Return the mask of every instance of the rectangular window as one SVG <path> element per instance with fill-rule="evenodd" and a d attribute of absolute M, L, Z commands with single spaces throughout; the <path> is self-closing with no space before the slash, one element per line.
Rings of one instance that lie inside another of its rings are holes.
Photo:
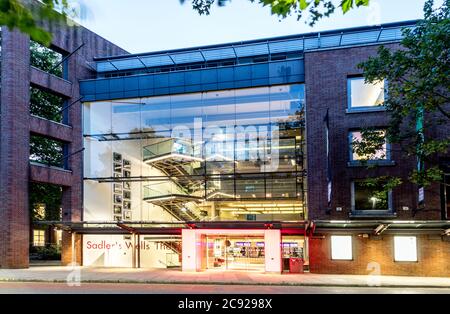
<path fill-rule="evenodd" d="M 441 194 L 443 210 L 443 219 L 450 219 L 450 174 L 445 174 L 444 177 L 444 183 L 442 186 Z"/>
<path fill-rule="evenodd" d="M 45 246 L 45 232 L 44 230 L 34 229 L 33 232 L 33 246 L 37 247 L 41 247 Z"/>
<path fill-rule="evenodd" d="M 349 133 L 350 157 L 350 161 L 371 161 L 390 160 L 389 145 L 385 139 L 384 144 L 376 142 L 378 140 L 363 141 L 363 136 L 361 131 L 353 131 Z M 368 149 L 366 154 L 361 153 L 356 150 L 354 152 L 354 146 L 356 142 L 356 144 L 360 143 L 367 144 Z M 383 130 L 376 131 L 381 133 L 379 134 L 385 138 L 386 131 Z"/>
<path fill-rule="evenodd" d="M 369 84 L 365 83 L 365 79 L 362 77 L 357 77 L 353 78 L 348 78 L 348 109 L 353 111 L 354 110 L 370 110 L 381 106 L 384 104 L 385 96 L 385 81 L 381 81 L 373 84 Z"/>
<path fill-rule="evenodd" d="M 391 192 L 385 191 L 384 189 L 384 185 L 381 181 L 376 183 L 361 181 L 356 181 L 352 183 L 352 209 L 355 211 L 372 211 L 376 210 L 381 211 L 389 211 L 391 208 Z"/>
<path fill-rule="evenodd" d="M 68 169 L 68 165 L 64 157 L 67 146 L 64 142 L 37 135 L 32 134 L 30 138 L 30 161 L 42 164 L 49 166 L 61 168 Z"/>
<path fill-rule="evenodd" d="M 56 51 L 50 48 L 45 47 L 34 41 L 30 41 L 30 64 L 34 67 L 46 72 L 65 79 L 66 74 L 64 70 L 63 54 Z"/>
<path fill-rule="evenodd" d="M 402 262 L 418 262 L 417 253 L 417 238 L 414 236 L 394 236 L 394 249 L 395 261 Z"/>
<path fill-rule="evenodd" d="M 60 123 L 67 123 L 65 115 L 63 111 L 65 103 L 64 98 L 54 94 L 35 87 L 30 87 L 30 112 L 31 114 L 42 118 Z"/>
<path fill-rule="evenodd" d="M 351 260 L 353 259 L 352 248 L 352 236 L 331 236 L 331 250 L 332 260 Z"/>

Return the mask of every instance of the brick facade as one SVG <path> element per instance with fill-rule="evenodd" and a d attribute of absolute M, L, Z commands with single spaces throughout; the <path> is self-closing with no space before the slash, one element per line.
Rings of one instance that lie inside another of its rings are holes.
<path fill-rule="evenodd" d="M 0 268 L 28 268 L 28 258 L 30 230 L 28 200 L 28 182 L 53 183 L 63 188 L 62 205 L 63 221 L 83 221 L 83 166 L 82 107 L 80 102 L 75 103 L 80 97 L 79 80 L 96 77 L 89 63 L 96 57 L 122 55 L 126 52 L 102 38 L 82 27 L 51 27 L 53 35 L 52 47 L 67 54 L 85 45 L 67 61 L 67 79 L 59 78 L 30 66 L 29 38 L 18 32 L 2 28 L 0 144 L 0 205 Z M 351 220 L 351 181 L 359 179 L 388 175 L 401 177 L 406 181 L 409 173 L 415 166 L 415 161 L 394 150 L 392 154 L 393 165 L 369 169 L 349 166 L 348 131 L 368 126 L 379 127 L 387 126 L 388 118 L 385 112 L 347 113 L 347 77 L 362 73 L 356 68 L 359 63 L 376 54 L 378 46 L 365 46 L 339 49 L 321 50 L 305 53 L 307 164 L 307 204 L 309 220 Z M 393 260 L 393 234 L 387 233 L 377 237 L 364 238 L 353 232 L 354 257 L 352 261 L 331 261 L 330 236 L 334 230 L 318 231 L 309 241 L 309 265 L 312 273 L 329 273 L 368 274 L 367 266 L 373 261 L 379 264 L 382 275 L 404 275 L 449 276 L 450 242 L 437 234 L 418 234 L 419 261 L 415 263 L 398 263 Z M 418 208 L 417 187 L 408 182 L 393 190 L 393 209 L 397 216 L 388 219 L 409 220 L 441 220 L 439 186 L 432 186 L 426 190 L 426 208 Z M 29 104 L 29 90 L 30 84 L 65 97 L 68 104 L 74 103 L 68 110 L 68 126 L 30 115 Z M 29 163 L 29 142 L 31 133 L 62 141 L 68 144 L 69 170 L 65 170 Z M 66 265 L 72 262 L 82 263 L 82 235 L 63 232 L 62 262 Z M 327 166 L 325 128 L 324 118 L 328 109 L 329 115 L 333 189 L 330 209 L 327 203 Z M 447 136 L 450 131 L 449 126 L 434 130 L 442 136 Z M 399 45 L 389 44 L 394 49 Z"/>
<path fill-rule="evenodd" d="M 1 90 L 0 143 L 0 202 L 1 206 L 0 215 L 0 268 L 21 268 L 28 267 L 29 231 L 28 186 L 28 174 L 29 142 L 30 135 L 29 130 L 29 62 L 30 56 L 28 38 L 17 31 L 10 32 L 2 27 L 1 79 L 2 83 Z"/>
<path fill-rule="evenodd" d="M 0 268 L 27 268 L 29 263 L 30 224 L 29 220 L 28 181 L 56 184 L 63 187 L 63 220 L 78 221 L 82 219 L 82 153 L 73 154 L 82 149 L 82 110 L 79 102 L 68 108 L 69 122 L 67 126 L 30 115 L 29 102 L 29 92 L 30 84 L 59 95 L 64 96 L 69 104 L 80 98 L 78 80 L 87 78 L 91 78 L 94 74 L 88 63 L 93 61 L 94 57 L 111 55 L 126 54 L 127 52 L 81 26 L 72 27 L 61 25 L 49 27 L 53 35 L 52 48 L 67 55 L 83 44 L 85 45 L 67 60 L 67 80 L 57 77 L 30 66 L 30 54 L 29 37 L 18 32 L 2 28 L 1 80 L 0 153 L 0 188 L 1 192 L 0 199 L 2 206 L 0 213 Z M 29 149 L 30 133 L 65 141 L 68 145 L 68 155 L 74 154 L 69 160 L 69 171 L 29 164 Z M 71 234 L 63 234 L 63 263 L 71 263 Z M 77 235 L 77 243 L 81 242 L 81 237 Z M 81 261 L 81 251 L 76 260 Z"/>
<path fill-rule="evenodd" d="M 415 160 L 402 153 L 393 144 L 391 158 L 396 165 L 382 166 L 370 170 L 365 167 L 349 167 L 349 131 L 363 127 L 383 127 L 388 125 L 388 118 L 385 112 L 373 112 L 347 113 L 348 102 L 347 77 L 363 73 L 356 66 L 377 53 L 378 45 L 343 49 L 309 52 L 305 54 L 306 103 L 308 186 L 308 211 L 310 220 L 351 220 L 351 181 L 368 177 L 391 176 L 400 177 L 405 183 L 392 191 L 392 203 L 395 217 L 374 217 L 373 220 L 441 220 L 442 214 L 440 188 L 436 183 L 425 190 L 425 208 L 418 208 L 418 187 L 408 182 L 409 173 L 417 166 Z M 317 234 L 309 240 L 310 271 L 314 273 L 351 274 L 368 275 L 372 270 L 368 269 L 369 262 L 379 263 L 381 275 L 436 276 L 450 276 L 450 243 L 445 236 L 429 234 L 420 234 L 412 229 L 410 235 L 417 235 L 418 263 L 393 262 L 393 234 L 364 238 L 353 232 L 353 249 L 354 259 L 350 261 L 331 261 L 331 251 L 330 236 L 335 231 L 329 230 L 324 234 Z M 332 181 L 332 201 L 329 211 L 327 202 L 327 174 L 326 135 L 324 118 L 329 108 L 329 128 Z M 444 136 L 450 132 L 450 126 L 443 125 L 440 129 L 432 130 L 434 136 Z M 387 46 L 394 49 L 399 45 L 392 44 Z M 336 207 L 341 207 L 343 211 L 337 211 Z M 373 230 L 366 230 L 369 235 Z"/>
<path fill-rule="evenodd" d="M 362 238 L 356 234 L 353 235 L 353 260 L 349 261 L 335 260 L 331 260 L 331 246 L 330 235 L 326 234 L 323 238 L 316 236 L 310 239 L 309 243 L 310 263 L 310 270 L 312 273 L 335 274 L 347 274 L 364 275 L 375 274 L 374 271 L 380 271 L 376 274 L 385 275 L 420 276 L 429 276 L 450 277 L 450 241 L 445 241 L 440 235 L 421 235 L 417 236 L 418 257 L 418 262 L 398 262 L 394 261 L 394 244 L 393 235 L 384 235 L 377 237 Z"/>
<path fill-rule="evenodd" d="M 426 209 L 418 209 L 418 187 L 407 182 L 410 171 L 416 166 L 414 158 L 409 158 L 399 151 L 398 147 L 393 145 L 391 159 L 395 162 L 395 166 L 380 166 L 369 170 L 365 167 L 352 167 L 348 165 L 349 159 L 349 131 L 364 127 L 386 127 L 389 121 L 385 112 L 375 112 L 345 113 L 348 105 L 347 77 L 363 73 L 356 66 L 377 53 L 378 46 L 365 46 L 323 51 L 309 52 L 305 54 L 305 62 L 307 141 L 307 161 L 308 173 L 313 175 L 308 175 L 308 200 L 309 218 L 326 220 L 335 219 L 348 219 L 351 209 L 351 181 L 368 177 L 395 176 L 402 178 L 405 183 L 400 186 L 393 191 L 393 208 L 399 220 L 437 220 L 441 219 L 441 213 L 439 187 L 433 186 L 426 193 Z M 332 195 L 331 212 L 327 213 L 327 175 L 326 136 L 324 118 L 329 108 L 330 146 L 330 157 L 332 161 Z M 395 48 L 399 45 L 387 45 L 387 47 Z M 343 211 L 337 212 L 336 207 L 341 207 Z M 408 206 L 407 212 L 401 209 Z"/>

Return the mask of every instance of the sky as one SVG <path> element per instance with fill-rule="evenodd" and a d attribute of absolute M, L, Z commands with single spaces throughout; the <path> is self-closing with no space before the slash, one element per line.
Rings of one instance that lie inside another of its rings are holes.
<path fill-rule="evenodd" d="M 425 0 L 370 0 L 370 6 L 355 9 L 344 15 L 339 8 L 330 18 L 324 18 L 313 27 L 306 24 L 295 17 L 291 17 L 281 20 L 276 16 L 271 15 L 269 7 L 263 7 L 257 3 L 252 3 L 248 0 L 233 0 L 225 7 L 214 6 L 210 16 L 201 16 L 192 8 L 189 0 L 182 6 L 178 0 L 83 0 L 87 10 L 82 11 L 80 23 L 91 30 L 123 48 L 131 53 L 139 53 L 241 41 L 262 38 L 314 32 L 320 31 L 401 21 L 422 18 Z"/>

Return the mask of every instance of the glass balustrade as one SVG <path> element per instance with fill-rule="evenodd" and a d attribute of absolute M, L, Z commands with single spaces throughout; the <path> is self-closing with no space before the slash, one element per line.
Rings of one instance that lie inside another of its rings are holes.
<path fill-rule="evenodd" d="M 169 139 L 153 144 L 143 147 L 143 157 L 144 161 L 145 161 L 172 154 L 185 156 L 192 157 L 196 157 L 201 156 L 201 147 L 196 148 L 190 141 L 179 139 Z"/>

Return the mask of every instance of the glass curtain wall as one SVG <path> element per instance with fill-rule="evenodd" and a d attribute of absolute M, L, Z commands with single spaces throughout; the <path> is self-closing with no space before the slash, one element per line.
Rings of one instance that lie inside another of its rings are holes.
<path fill-rule="evenodd" d="M 304 86 L 299 84 L 268 87 L 208 92 L 144 98 L 84 103 L 85 162 L 85 218 L 94 220 L 109 219 L 167 221 L 176 220 L 303 220 L 303 196 L 304 98 Z"/>

